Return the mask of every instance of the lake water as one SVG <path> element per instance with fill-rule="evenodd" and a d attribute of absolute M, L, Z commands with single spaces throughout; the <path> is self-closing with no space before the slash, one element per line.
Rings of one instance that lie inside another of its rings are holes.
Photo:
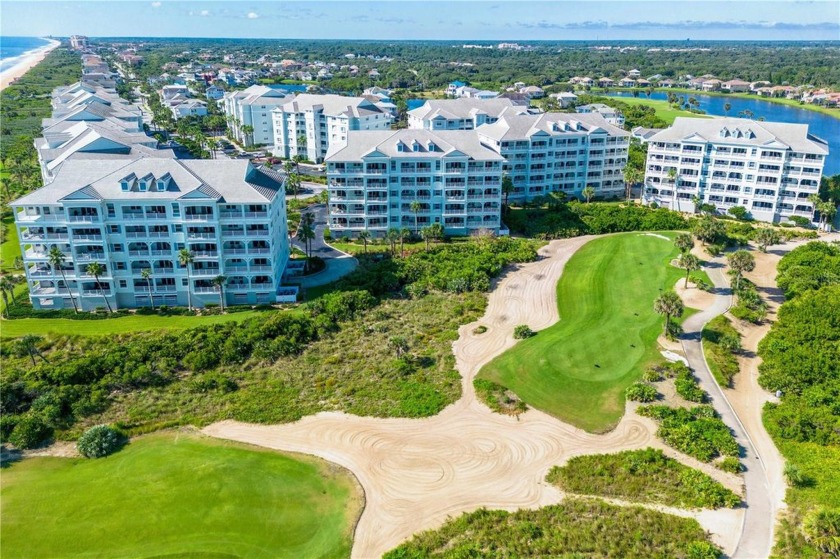
<path fill-rule="evenodd" d="M 830 154 L 825 164 L 824 174 L 829 175 L 840 174 L 840 119 L 813 111 L 756 99 L 750 99 L 722 96 L 714 96 L 676 92 L 678 96 L 693 97 L 699 102 L 699 108 L 710 115 L 721 116 L 727 116 L 724 106 L 728 102 L 731 106 L 728 116 L 737 117 L 743 111 L 748 110 L 753 113 L 752 119 L 757 119 L 761 117 L 768 121 L 804 124 L 809 124 L 809 133 L 828 141 Z M 657 91 L 651 94 L 650 98 L 657 100 L 667 100 L 667 92 Z M 632 92 L 615 92 L 607 95 L 613 97 L 632 97 Z M 646 98 L 645 93 L 640 93 L 639 98 Z"/>
<path fill-rule="evenodd" d="M 272 84 L 267 86 L 271 89 L 275 89 L 282 90 L 286 91 L 290 93 L 305 93 L 307 89 L 307 85 L 303 84 Z"/>

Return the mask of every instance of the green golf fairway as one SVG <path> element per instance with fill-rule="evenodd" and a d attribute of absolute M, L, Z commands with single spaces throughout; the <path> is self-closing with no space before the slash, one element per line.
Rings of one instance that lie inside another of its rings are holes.
<path fill-rule="evenodd" d="M 671 241 L 655 236 L 636 233 L 626 233 L 599 238 L 584 245 L 567 263 L 557 286 L 560 321 L 531 338 L 524 340 L 482 368 L 478 376 L 505 385 L 528 404 L 590 432 L 601 432 L 611 429 L 624 414 L 624 389 L 640 377 L 646 365 L 659 357 L 656 340 L 663 327 L 663 318 L 653 311 L 653 304 L 660 291 L 672 288 L 683 272 L 668 263 L 679 253 Z"/>
<path fill-rule="evenodd" d="M 101 459 L 27 458 L 4 469 L 0 489 L 2 500 L 2 542 L 4 559 L 155 557 L 256 558 L 349 557 L 353 528 L 363 501 L 355 480 L 346 472 L 316 459 L 290 456 L 191 434 L 160 433 L 138 439 L 114 455 Z"/>

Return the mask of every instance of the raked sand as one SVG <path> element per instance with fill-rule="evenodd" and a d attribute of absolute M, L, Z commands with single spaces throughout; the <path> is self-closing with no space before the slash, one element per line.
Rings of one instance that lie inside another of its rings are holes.
<path fill-rule="evenodd" d="M 570 256 L 593 237 L 583 237 L 554 241 L 540 251 L 541 260 L 512 269 L 495 283 L 484 318 L 459 328 L 460 338 L 453 344 L 458 369 L 463 378 L 463 398 L 429 419 L 379 419 L 326 411 L 286 425 L 255 425 L 226 420 L 204 428 L 206 434 L 276 449 L 312 454 L 346 467 L 356 475 L 365 491 L 366 505 L 356 528 L 352 558 L 373 558 L 400 544 L 418 531 L 439 527 L 449 517 L 484 507 L 495 509 L 535 508 L 559 502 L 564 494 L 543 480 L 550 468 L 577 455 L 656 447 L 694 467 L 700 468 L 734 490 L 740 491 L 740 479 L 676 453 L 655 439 L 656 424 L 629 412 L 612 432 L 600 435 L 586 433 L 537 410 L 530 410 L 517 418 L 494 413 L 476 399 L 472 382 L 480 367 L 515 344 L 513 326 L 527 322 L 533 329 L 544 329 L 557 321 L 556 284 Z M 727 553 L 733 550 L 740 532 L 742 509 L 710 511 L 678 511 L 679 515 L 695 517 Z M 472 334 L 479 323 L 489 328 L 485 334 Z"/>

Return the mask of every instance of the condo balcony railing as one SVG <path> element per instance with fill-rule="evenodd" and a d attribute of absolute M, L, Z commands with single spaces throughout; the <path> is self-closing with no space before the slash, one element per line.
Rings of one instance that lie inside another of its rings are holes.
<path fill-rule="evenodd" d="M 73 234 L 73 241 L 94 241 L 103 242 L 103 237 L 100 233 L 99 235 L 93 234 Z"/>
<path fill-rule="evenodd" d="M 49 234 L 41 233 L 34 233 L 24 232 L 20 235 L 23 240 L 47 240 L 66 241 L 70 240 L 68 234 L 59 234 L 53 233 Z"/>
<path fill-rule="evenodd" d="M 67 217 L 67 221 L 73 223 L 91 223 L 99 221 L 99 215 L 71 215 Z"/>
<path fill-rule="evenodd" d="M 218 257 L 219 254 L 218 251 L 193 251 L 194 257 L 199 258 L 213 258 Z"/>
<path fill-rule="evenodd" d="M 87 252 L 85 253 L 77 253 L 73 260 L 78 261 L 82 261 L 105 260 L 105 252 Z"/>
<path fill-rule="evenodd" d="M 220 219 L 240 219 L 244 217 L 243 212 L 231 211 L 224 211 L 220 212 Z"/>
<path fill-rule="evenodd" d="M 187 232 L 187 239 L 194 240 L 207 240 L 216 239 L 216 234 L 214 233 L 200 232 L 202 233 L 194 232 Z"/>
<path fill-rule="evenodd" d="M 222 271 L 218 268 L 198 268 L 192 270 L 191 274 L 194 276 L 218 276 Z"/>
<path fill-rule="evenodd" d="M 222 230 L 222 235 L 226 237 L 232 237 L 245 236 L 245 231 L 241 230 Z"/>
<path fill-rule="evenodd" d="M 244 214 L 244 218 L 247 219 L 260 218 L 264 218 L 268 217 L 268 213 L 266 212 L 245 212 Z"/>
<path fill-rule="evenodd" d="M 212 212 L 207 214 L 188 214 L 184 215 L 184 221 L 206 221 L 214 219 Z"/>

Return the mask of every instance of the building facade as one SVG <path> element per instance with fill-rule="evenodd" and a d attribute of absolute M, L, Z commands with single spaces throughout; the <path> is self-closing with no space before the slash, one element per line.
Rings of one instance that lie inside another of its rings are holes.
<path fill-rule="evenodd" d="M 543 113 L 534 115 L 505 113 L 498 121 L 478 127 L 476 132 L 482 144 L 504 157 L 504 172 L 513 180 L 514 190 L 509 196 L 510 200 L 531 200 L 554 191 L 561 191 L 571 196 L 581 197 L 584 188 L 591 185 L 597 197 L 609 198 L 623 196 L 625 187 L 623 174 L 629 148 L 629 133 L 608 123 L 598 114 Z"/>
<path fill-rule="evenodd" d="M 376 237 L 383 237 L 390 228 L 407 228 L 415 232 L 433 223 L 442 224 L 447 234 L 468 235 L 480 230 L 499 232 L 502 196 L 501 183 L 503 158 L 497 153 L 480 144 L 474 131 L 433 131 L 405 129 L 397 131 L 350 132 L 346 145 L 332 147 L 326 159 L 329 197 L 329 226 L 333 236 L 357 236 L 359 232 L 366 230 Z"/>
<path fill-rule="evenodd" d="M 274 146 L 274 155 L 288 159 L 297 156 L 316 163 L 322 162 L 332 146 L 346 144 L 349 132 L 363 130 L 389 130 L 392 116 L 364 97 L 349 97 L 334 95 L 301 94 L 289 102 L 277 107 L 273 112 Z"/>
<path fill-rule="evenodd" d="M 289 253 L 283 178 L 277 173 L 242 160 L 180 160 L 142 157 L 136 160 L 99 160 L 67 161 L 52 183 L 10 203 L 17 227 L 31 301 L 35 309 L 73 309 L 72 297 L 81 310 L 90 311 L 100 307 L 127 308 L 155 305 L 191 305 L 199 307 L 220 302 L 220 292 L 211 280 L 220 275 L 225 275 L 224 296 L 227 304 L 275 303 Z M 57 269 L 50 264 L 49 253 L 54 246 L 64 255 L 64 264 Z M 195 260 L 186 266 L 179 264 L 179 250 L 187 248 Z M 88 264 L 99 262 L 104 270 L 97 279 L 88 272 Z"/>
<path fill-rule="evenodd" d="M 829 152 L 828 143 L 808 133 L 808 125 L 756 121 L 734 118 L 703 119 L 677 118 L 672 126 L 650 137 L 646 166 L 644 197 L 647 202 L 682 211 L 695 211 L 695 200 L 713 205 L 723 214 L 734 206 L 743 206 L 756 219 L 769 222 L 785 221 L 794 215 L 814 220 L 814 208 L 807 198 L 818 191 L 825 160 Z"/>
<path fill-rule="evenodd" d="M 407 119 L 409 128 L 413 129 L 436 130 L 472 130 L 484 124 L 494 123 L 506 111 L 527 112 L 529 107 L 515 104 L 511 99 L 503 98 L 486 99 L 468 98 L 460 99 L 434 100 L 426 101 L 423 105 L 408 112 Z"/>
<path fill-rule="evenodd" d="M 242 90 L 229 92 L 223 95 L 221 103 L 230 129 L 234 137 L 241 143 L 248 145 L 266 145 L 271 146 L 274 142 L 274 133 L 272 115 L 271 111 L 280 105 L 288 102 L 292 97 L 282 90 L 273 89 L 263 85 L 254 85 Z"/>

